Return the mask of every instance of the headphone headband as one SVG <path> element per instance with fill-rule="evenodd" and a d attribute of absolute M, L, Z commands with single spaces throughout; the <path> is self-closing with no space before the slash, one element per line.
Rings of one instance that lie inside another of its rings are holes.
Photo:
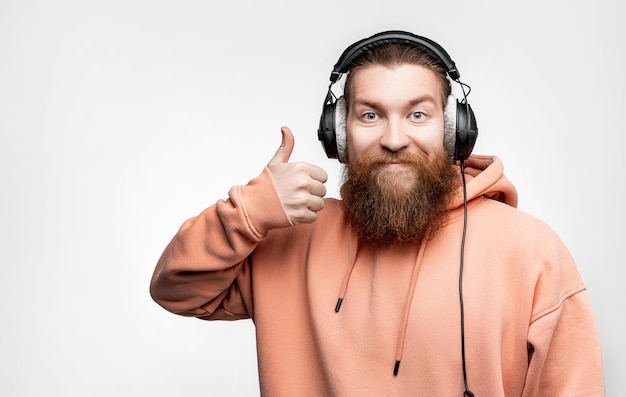
<path fill-rule="evenodd" d="M 422 47 L 442 62 L 446 67 L 449 77 L 453 80 L 459 80 L 460 74 L 454 62 L 445 50 L 438 44 L 430 39 L 407 32 L 401 31 L 386 31 L 371 36 L 356 42 L 347 48 L 343 53 L 334 67 L 330 77 L 331 83 L 335 83 L 341 75 L 348 72 L 352 64 L 360 55 L 377 47 L 382 45 L 395 44 L 407 44 Z"/>
<path fill-rule="evenodd" d="M 347 143 L 346 119 L 347 115 L 346 102 L 342 97 L 336 98 L 331 88 L 340 78 L 343 74 L 348 73 L 359 56 L 380 46 L 394 44 L 404 44 L 429 54 L 445 68 L 450 79 L 464 86 L 460 81 L 460 73 L 446 51 L 439 45 L 430 39 L 407 32 L 401 31 L 385 31 L 358 41 L 347 48 L 334 66 L 330 76 L 330 83 L 323 107 L 318 130 L 318 137 L 328 157 L 344 162 Z M 451 161 L 467 159 L 473 149 L 478 133 L 476 119 L 463 90 L 464 96 L 462 103 L 452 96 L 453 100 L 448 100 L 449 106 L 445 107 L 444 140 L 444 145 Z"/>

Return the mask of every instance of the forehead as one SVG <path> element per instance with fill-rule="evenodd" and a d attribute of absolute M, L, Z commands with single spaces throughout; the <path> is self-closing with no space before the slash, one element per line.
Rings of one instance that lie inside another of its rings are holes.
<path fill-rule="evenodd" d="M 424 66 L 413 64 L 402 64 L 393 66 L 371 65 L 359 68 L 353 71 L 351 91 L 352 101 L 367 100 L 410 100 L 416 97 L 428 95 L 434 98 L 440 98 L 443 92 L 439 76 L 432 70 Z"/>

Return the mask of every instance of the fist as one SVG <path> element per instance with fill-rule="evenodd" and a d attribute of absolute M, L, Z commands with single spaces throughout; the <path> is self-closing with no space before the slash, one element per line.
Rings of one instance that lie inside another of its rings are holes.
<path fill-rule="evenodd" d="M 306 223 L 311 223 L 317 220 L 317 212 L 323 208 L 324 204 L 323 198 L 327 191 L 324 184 L 327 180 L 327 173 L 320 167 L 310 164 L 299 162 L 288 162 L 294 147 L 295 139 L 289 127 L 281 127 L 282 141 L 277 151 L 267 166 L 271 174 L 284 209 L 293 224 Z"/>

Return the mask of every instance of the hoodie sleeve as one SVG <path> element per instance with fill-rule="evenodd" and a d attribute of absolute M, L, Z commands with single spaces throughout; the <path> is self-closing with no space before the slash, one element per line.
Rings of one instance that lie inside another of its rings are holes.
<path fill-rule="evenodd" d="M 529 364 L 523 396 L 527 397 L 552 396 L 605 396 L 601 351 L 598 333 L 589 297 L 569 252 L 559 240 L 557 244 L 559 253 L 556 261 L 545 265 L 535 289 L 535 306 L 537 310 L 533 314 L 528 336 Z"/>
<path fill-rule="evenodd" d="M 265 168 L 261 174 L 244 186 L 235 186 L 229 190 L 229 199 L 219 201 L 182 225 L 162 254 L 158 262 L 151 281 L 150 292 L 156 302 L 173 313 L 205 319 L 237 319 L 253 317 L 253 305 L 248 257 L 270 230 L 292 225 L 276 192 L 269 170 Z"/>

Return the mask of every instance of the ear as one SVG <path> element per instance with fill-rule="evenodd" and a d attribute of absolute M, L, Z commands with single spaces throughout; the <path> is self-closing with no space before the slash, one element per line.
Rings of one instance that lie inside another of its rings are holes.
<path fill-rule="evenodd" d="M 342 96 L 337 99 L 335 106 L 335 132 L 336 136 L 337 148 L 338 160 L 343 163 L 345 158 L 345 153 L 347 149 L 347 133 L 346 129 L 347 115 L 347 107 L 346 102 L 344 96 Z"/>
<path fill-rule="evenodd" d="M 455 151 L 457 131 L 457 99 L 453 95 L 449 95 L 444 113 L 444 147 L 447 152 L 449 162 L 454 164 L 455 158 Z"/>

